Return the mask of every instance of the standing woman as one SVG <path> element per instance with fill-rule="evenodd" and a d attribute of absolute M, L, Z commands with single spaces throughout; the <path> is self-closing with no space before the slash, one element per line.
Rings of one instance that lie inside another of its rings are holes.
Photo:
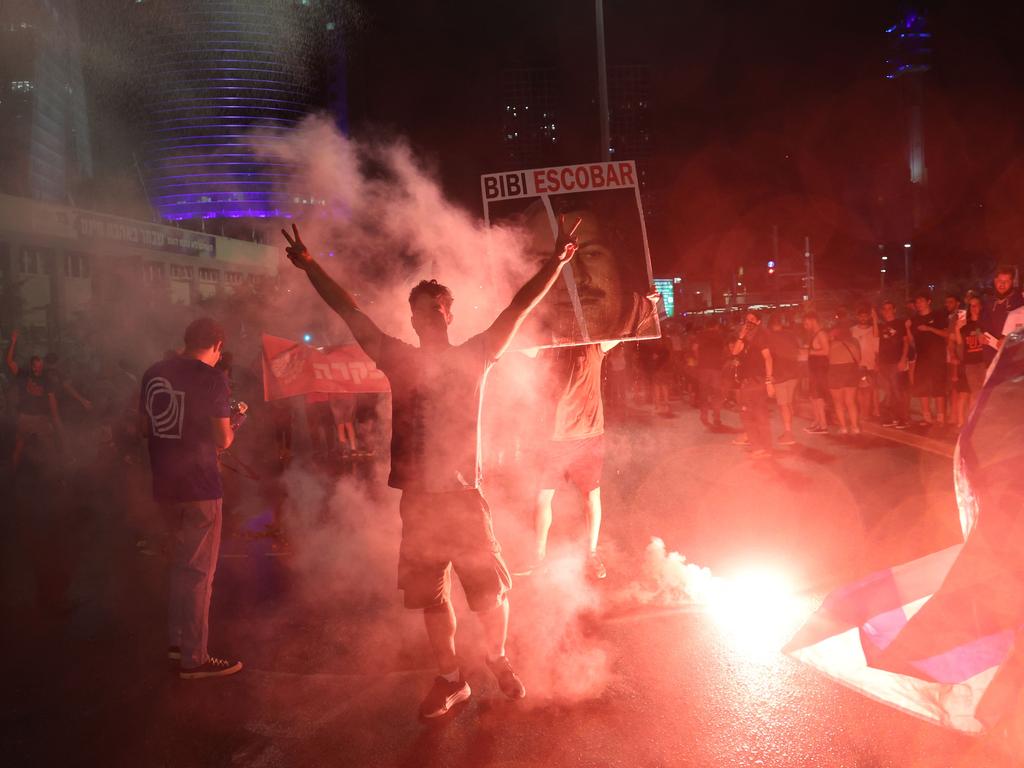
<path fill-rule="evenodd" d="M 825 399 L 828 395 L 828 377 L 830 344 L 828 334 L 821 326 L 818 315 L 814 312 L 804 313 L 803 326 L 810 339 L 808 351 L 808 371 L 809 391 L 812 407 L 813 420 L 811 425 L 805 428 L 806 432 L 813 434 L 824 434 L 828 432 L 825 408 Z"/>
<path fill-rule="evenodd" d="M 860 366 L 860 347 L 853 337 L 849 324 L 841 317 L 834 329 L 829 351 L 828 381 L 840 429 L 840 434 L 860 435 L 857 400 L 857 390 L 861 375 Z"/>
<path fill-rule="evenodd" d="M 962 427 L 983 386 L 987 368 L 985 356 L 984 328 L 981 321 L 982 301 L 978 296 L 969 296 L 966 316 L 957 318 L 953 327 L 953 339 L 959 364 L 960 380 L 966 383 L 967 392 L 959 395 L 955 415 L 958 427 Z"/>

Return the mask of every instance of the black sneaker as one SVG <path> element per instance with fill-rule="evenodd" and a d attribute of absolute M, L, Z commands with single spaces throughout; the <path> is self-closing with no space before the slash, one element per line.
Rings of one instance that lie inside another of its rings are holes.
<path fill-rule="evenodd" d="M 597 580 L 601 580 L 607 578 L 607 571 L 599 555 L 595 552 L 589 554 L 586 565 L 587 576 L 592 579 Z"/>
<path fill-rule="evenodd" d="M 179 678 L 188 680 L 227 676 L 235 674 L 243 668 L 242 662 L 213 657 L 209 657 L 206 663 L 197 667 L 180 669 Z"/>
<path fill-rule="evenodd" d="M 455 705 L 468 699 L 471 695 L 470 685 L 462 679 L 452 682 L 442 676 L 438 676 L 427 695 L 421 703 L 419 713 L 421 718 L 428 719 L 440 717 L 448 713 Z"/>
<path fill-rule="evenodd" d="M 899 421 L 895 424 L 895 428 L 900 430 L 904 430 L 909 428 L 909 424 L 903 421 Z"/>
<path fill-rule="evenodd" d="M 509 698 L 515 700 L 524 698 L 526 694 L 525 687 L 512 668 L 506 656 L 501 656 L 493 661 L 486 659 L 487 665 L 496 678 L 502 692 Z"/>
<path fill-rule="evenodd" d="M 899 422 L 894 419 L 887 419 L 882 421 L 881 426 L 888 428 L 894 428 L 898 426 Z"/>
<path fill-rule="evenodd" d="M 180 647 L 176 646 L 169 646 L 167 654 L 169 660 L 174 661 L 180 661 L 182 656 Z"/>

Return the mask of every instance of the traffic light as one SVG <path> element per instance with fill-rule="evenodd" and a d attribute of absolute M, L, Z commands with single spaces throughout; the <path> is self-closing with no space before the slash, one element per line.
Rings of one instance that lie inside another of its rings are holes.
<path fill-rule="evenodd" d="M 769 275 L 775 275 L 776 262 L 773 260 L 769 260 L 767 263 L 767 270 Z"/>

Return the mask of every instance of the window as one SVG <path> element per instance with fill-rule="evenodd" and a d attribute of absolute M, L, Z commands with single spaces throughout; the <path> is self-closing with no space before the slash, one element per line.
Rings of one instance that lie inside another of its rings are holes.
<path fill-rule="evenodd" d="M 46 248 L 36 248 L 29 246 L 25 246 L 21 248 L 21 253 L 19 263 L 19 269 L 22 274 L 50 274 L 52 260 L 53 258 L 53 250 Z"/>
<path fill-rule="evenodd" d="M 83 278 L 90 278 L 90 262 L 88 254 L 73 252 L 65 252 L 64 257 L 64 274 L 66 277 Z"/>
<path fill-rule="evenodd" d="M 244 275 L 240 272 L 225 272 L 225 278 L 226 282 L 230 284 L 241 284 L 244 279 Z"/>
<path fill-rule="evenodd" d="M 219 282 L 219 270 L 208 268 L 199 268 L 198 274 L 201 281 L 212 282 Z"/>
<path fill-rule="evenodd" d="M 190 266 L 175 264 L 169 264 L 170 276 L 173 278 L 191 280 L 193 276 L 193 268 Z"/>
<path fill-rule="evenodd" d="M 162 263 L 154 262 L 147 262 L 143 264 L 143 272 L 144 280 L 148 283 L 153 283 L 162 280 L 164 276 L 164 266 Z"/>
<path fill-rule="evenodd" d="M 39 274 L 39 260 L 37 252 L 33 249 L 25 247 L 21 249 L 20 272 L 23 274 Z"/>
<path fill-rule="evenodd" d="M 32 81 L 10 81 L 10 91 L 17 93 L 27 93 L 35 89 Z"/>

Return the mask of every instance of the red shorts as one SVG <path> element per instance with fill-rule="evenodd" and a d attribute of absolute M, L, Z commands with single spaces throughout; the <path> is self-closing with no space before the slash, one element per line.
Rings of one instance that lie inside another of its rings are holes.
<path fill-rule="evenodd" d="M 500 605 L 511 587 L 511 575 L 501 555 L 500 545 L 495 538 L 488 505 L 478 490 L 431 493 L 405 490 L 402 495 L 400 509 L 403 527 L 398 570 L 398 588 L 403 590 L 405 607 L 411 609 L 443 608 L 450 603 L 452 570 L 458 575 L 472 611 L 484 611 Z"/>
<path fill-rule="evenodd" d="M 604 434 L 593 437 L 569 441 L 550 441 L 542 451 L 539 469 L 541 489 L 558 489 L 574 484 L 582 494 L 600 487 L 604 457 Z"/>

